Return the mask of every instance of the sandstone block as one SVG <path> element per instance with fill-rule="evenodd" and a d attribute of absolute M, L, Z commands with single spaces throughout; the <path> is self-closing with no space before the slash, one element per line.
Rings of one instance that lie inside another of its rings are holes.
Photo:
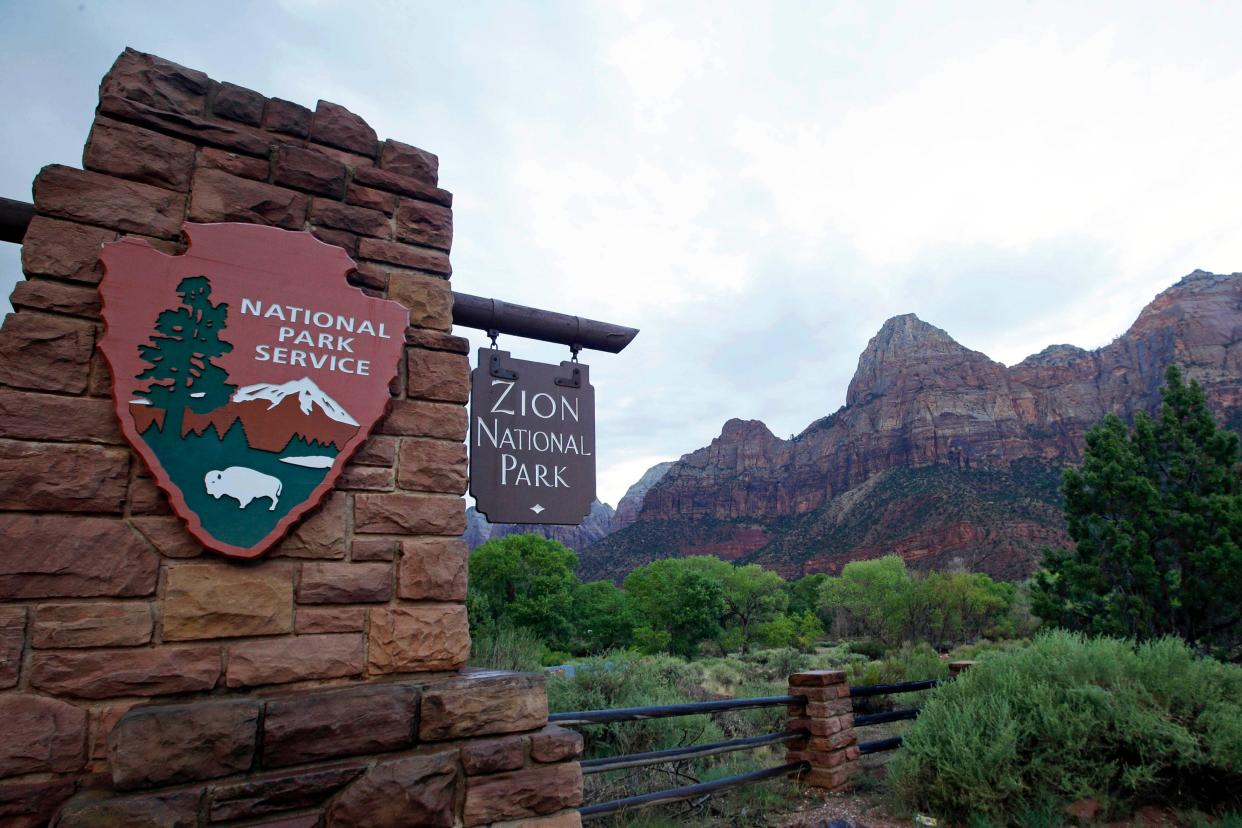
<path fill-rule="evenodd" d="M 94 328 L 90 322 L 32 312 L 8 313 L 0 333 L 0 383 L 14 387 L 79 394 L 85 392 L 89 379 L 90 360 L 94 346 Z"/>
<path fill-rule="evenodd" d="M 842 790 L 848 787 L 852 781 L 855 768 L 853 763 L 847 763 L 831 768 L 815 768 L 805 774 L 801 778 L 804 784 L 814 787 L 819 787 L 831 790 Z"/>
<path fill-rule="evenodd" d="M 299 147 L 283 145 L 277 149 L 273 162 L 273 183 L 339 199 L 344 195 L 346 179 L 346 169 L 344 165 L 317 152 Z"/>
<path fill-rule="evenodd" d="M 131 514 L 136 515 L 151 515 L 170 516 L 171 520 L 175 521 L 177 526 L 183 526 L 178 518 L 171 518 L 171 508 L 164 494 L 150 477 L 139 476 L 134 478 L 130 486 L 129 502 Z M 144 535 L 150 539 L 150 534 L 140 528 Z M 145 472 L 145 468 L 140 467 L 140 473 Z M 184 533 L 184 529 L 178 530 Z"/>
<path fill-rule="evenodd" d="M 527 748 L 527 736 L 510 736 L 494 739 L 476 740 L 463 743 L 461 747 L 461 759 L 464 770 L 469 775 L 479 775 L 519 769 L 524 765 Z"/>
<path fill-rule="evenodd" d="M 257 92 L 228 82 L 224 82 L 216 86 L 211 105 L 212 116 L 240 122 L 253 126 L 259 126 L 262 120 L 265 98 Z"/>
<path fill-rule="evenodd" d="M 344 604 L 381 602 L 389 600 L 392 593 L 392 568 L 386 563 L 334 563 L 302 563 L 297 595 L 298 602 L 305 604 Z"/>
<path fill-rule="evenodd" d="M 311 119 L 310 128 L 310 139 L 314 142 L 331 146 L 372 157 L 376 154 L 377 137 L 375 131 L 361 118 L 340 105 L 320 100 Z"/>
<path fill-rule="evenodd" d="M 0 546 L 0 599 L 19 599 L 98 596 L 129 597 L 151 595 L 155 592 L 159 558 L 146 542 L 119 519 L 18 514 L 0 514 L 0 536 L 5 540 Z"/>
<path fill-rule="evenodd" d="M 547 724 L 547 699 L 542 675 L 483 672 L 424 688 L 421 707 L 420 739 L 434 740 L 520 732 L 542 728 Z"/>
<path fill-rule="evenodd" d="M 466 597 L 469 551 L 462 538 L 417 538 L 402 541 L 402 557 L 398 569 L 397 595 L 406 600 L 464 601 Z"/>
<path fill-rule="evenodd" d="M 308 197 L 296 191 L 230 175 L 218 170 L 199 168 L 194 175 L 189 217 L 191 221 L 208 222 L 221 222 L 232 221 L 270 225 L 296 230 L 302 229 L 308 206 Z"/>
<path fill-rule="evenodd" d="M 330 633 L 363 632 L 365 628 L 367 610 L 363 607 L 298 607 L 295 616 L 295 632 L 300 635 L 307 634 Z"/>
<path fill-rule="evenodd" d="M 848 697 L 822 702 L 807 702 L 806 707 L 806 715 L 810 718 L 822 718 L 839 716 L 851 713 L 852 709 L 852 701 Z"/>
<path fill-rule="evenodd" d="M 370 610 L 369 657 L 369 673 L 380 674 L 443 670 L 455 670 L 465 665 L 470 651 L 469 627 L 464 605 L 459 604 L 429 605 L 394 607 L 377 607 Z"/>
<path fill-rule="evenodd" d="M 266 181 L 269 170 L 269 161 L 265 158 L 256 158 L 211 147 L 203 147 L 198 151 L 197 162 L 198 166 L 208 169 L 220 170 L 231 175 L 262 181 Z"/>
<path fill-rule="evenodd" d="M 314 199 L 309 217 L 311 223 L 320 226 L 334 228 L 362 236 L 385 238 L 392 234 L 388 218 L 380 211 L 348 205 L 335 201 Z"/>
<path fill-rule="evenodd" d="M 84 152 L 83 166 L 87 169 L 182 192 L 188 190 L 195 159 L 195 146 L 189 142 L 106 118 L 96 118 Z"/>
<path fill-rule="evenodd" d="M 381 421 L 379 428 L 385 434 L 416 437 L 429 437 L 464 442 L 467 432 L 467 411 L 463 406 L 411 400 L 393 400 L 386 416 Z M 0 397 L 0 407 L 4 403 Z"/>
<path fill-rule="evenodd" d="M 38 310 L 98 319 L 101 305 L 98 291 L 91 287 L 63 283 L 40 278 L 29 278 L 17 283 L 10 298 L 11 304 L 16 308 Z"/>
<path fill-rule="evenodd" d="M 448 255 L 444 251 L 377 239 L 361 239 L 359 246 L 359 257 L 402 266 L 446 276 L 451 275 L 452 271 Z"/>
<path fill-rule="evenodd" d="M 356 269 L 347 273 L 347 280 L 350 285 L 369 291 L 375 291 L 374 295 L 383 295 L 387 289 L 388 281 L 388 269 L 376 263 L 370 262 L 356 262 Z"/>
<path fill-rule="evenodd" d="M 38 772 L 69 772 L 79 770 L 86 761 L 87 716 L 85 710 L 60 700 L 25 694 L 5 694 L 0 697 L 0 721 L 4 722 L 5 738 L 0 740 L 0 778 L 20 774 Z"/>
<path fill-rule="evenodd" d="M 354 179 L 358 184 L 394 193 L 403 196 L 425 200 L 447 207 L 452 207 L 452 194 L 418 179 L 375 167 L 360 167 L 355 170 Z"/>
<path fill-rule="evenodd" d="M 167 516 L 137 516 L 129 518 L 129 523 L 135 528 L 163 555 L 170 558 L 181 559 L 193 558 L 202 554 L 203 550 L 196 540 L 189 534 L 180 518 L 169 515 Z M 131 511 L 137 513 L 137 499 L 131 499 Z"/>
<path fill-rule="evenodd" d="M 329 808 L 325 825 L 329 828 L 404 828 L 412 825 L 433 827 L 454 825 L 454 808 L 458 778 L 457 751 L 442 751 L 407 757 L 379 763 L 337 797 Z"/>
<path fill-rule="evenodd" d="M 374 491 L 391 491 L 395 485 L 395 474 L 394 469 L 376 466 L 356 465 L 347 465 L 336 483 L 337 488 L 351 490 Z"/>
<path fill-rule="evenodd" d="M 290 536 L 276 547 L 272 556 L 315 559 L 341 559 L 345 557 L 347 547 L 346 532 L 349 497 L 341 492 L 331 492 L 315 512 L 296 526 Z"/>
<path fill-rule="evenodd" d="M 9 828 L 40 828 L 47 825 L 61 804 L 74 794 L 77 782 L 71 778 L 55 778 L 46 781 L 0 784 L 0 823 Z"/>
<path fill-rule="evenodd" d="M 361 465 L 368 465 L 386 467 L 392 467 L 396 462 L 399 440 L 395 437 L 373 434 L 365 441 L 352 458 L 350 462 Z"/>
<path fill-rule="evenodd" d="M 461 498 L 392 493 L 361 493 L 355 496 L 354 528 L 356 532 L 374 534 L 424 534 L 458 536 L 465 531 L 464 504 Z"/>
<path fill-rule="evenodd" d="M 165 111 L 201 116 L 205 109 L 205 98 L 210 82 L 206 73 L 184 67 L 156 56 L 126 48 L 113 65 L 101 83 L 100 94 L 118 96 Z"/>
<path fill-rule="evenodd" d="M 544 729 L 530 736 L 531 758 L 538 762 L 548 763 L 565 761 L 579 757 L 583 750 L 583 738 L 581 734 L 555 725 L 548 725 Z"/>
<path fill-rule="evenodd" d="M 24 652 L 27 611 L 25 607 L 0 607 L 0 690 L 15 686 L 18 682 Z"/>
<path fill-rule="evenodd" d="M 412 327 L 406 329 L 405 338 L 407 344 L 430 350 L 436 350 L 467 355 L 470 349 L 469 340 L 441 332 Z"/>
<path fill-rule="evenodd" d="M 791 674 L 788 684 L 792 687 L 817 687 L 831 685 L 842 684 L 846 682 L 846 672 L 841 670 L 818 670 Z"/>
<path fill-rule="evenodd" d="M 581 828 L 582 822 L 579 812 L 575 809 L 569 809 L 553 815 L 492 823 L 491 828 Z"/>
<path fill-rule="evenodd" d="M 164 640 L 183 640 L 281 634 L 292 631 L 293 570 L 287 565 L 273 564 L 242 568 L 230 563 L 214 562 L 177 565 L 169 568 L 162 607 Z"/>
<path fill-rule="evenodd" d="M 396 236 L 399 240 L 423 245 L 447 251 L 451 249 L 453 234 L 453 223 L 452 212 L 449 208 L 419 200 L 403 199 L 395 215 Z"/>
<path fill-rule="evenodd" d="M 407 490 L 453 494 L 464 494 L 467 482 L 467 452 L 463 442 L 410 438 L 402 441 L 397 479 L 400 487 Z"/>
<path fill-rule="evenodd" d="M 277 98 L 273 98 L 268 101 L 263 120 L 263 127 L 268 130 L 304 138 L 308 136 L 312 114 L 310 110 L 298 104 Z"/>
<path fill-rule="evenodd" d="M 269 136 L 249 127 L 195 115 L 186 115 L 169 112 L 114 95 L 105 95 L 100 98 L 98 112 L 103 114 L 186 139 L 200 145 L 204 144 L 261 157 L 269 152 Z"/>
<path fill-rule="evenodd" d="M 388 276 L 389 298 L 400 302 L 410 310 L 410 325 L 447 331 L 451 328 L 453 299 L 448 282 L 441 278 L 400 271 L 391 271 Z"/>
<path fill-rule="evenodd" d="M 857 742 L 857 732 L 852 729 L 840 731 L 829 735 L 813 735 L 808 741 L 808 749 L 815 751 L 833 751 L 849 747 Z"/>
<path fill-rule="evenodd" d="M 791 695 L 803 695 L 809 702 L 827 702 L 849 697 L 849 687 L 845 684 L 817 687 L 802 686 L 796 687 L 791 686 Z"/>
<path fill-rule="evenodd" d="M 56 652 L 36 653 L 31 670 L 31 685 L 50 693 L 87 699 L 103 699 L 127 696 L 150 696 L 209 690 L 214 687 L 221 673 L 220 652 L 218 646 L 163 647 L 120 650 L 100 650 L 71 653 Z"/>
<path fill-rule="evenodd" d="M 318 239 L 326 243 L 340 247 L 348 253 L 351 257 L 356 253 L 358 237 L 352 233 L 327 227 L 314 227 L 310 232 Z"/>
<path fill-rule="evenodd" d="M 126 790 L 217 778 L 249 770 L 256 750 L 260 702 L 248 699 L 135 707 L 124 714 L 109 736 L 109 763 L 115 790 Z"/>
<path fill-rule="evenodd" d="M 286 683 L 306 680 L 336 678 L 362 674 L 366 668 L 365 637 L 360 634 L 323 634 L 319 635 L 307 635 L 263 641 L 251 641 L 230 645 L 226 680 L 229 687 L 236 687 Z"/>
<path fill-rule="evenodd" d="M 351 559 L 357 561 L 390 561 L 395 560 L 401 544 L 397 539 L 390 538 L 368 537 L 364 536 L 353 540 L 351 550 Z"/>
<path fill-rule="evenodd" d="M 148 643 L 151 639 L 153 622 L 150 603 L 144 602 L 95 602 L 97 603 L 41 604 L 35 608 L 32 630 L 32 647 L 45 649 L 120 646 L 136 646 Z"/>
<path fill-rule="evenodd" d="M 87 171 L 83 171 L 57 165 L 51 165 L 43 168 L 36 179 L 34 187 L 35 203 L 39 212 L 74 221 L 167 239 L 178 235 L 185 212 L 183 193 Z"/>
<path fill-rule="evenodd" d="M 369 167 L 374 165 L 374 156 L 355 153 L 321 144 L 312 143 L 307 146 L 312 149 L 340 162 L 350 168 L 355 170 L 359 167 Z"/>
<path fill-rule="evenodd" d="M 107 760 L 108 740 L 112 730 L 124 714 L 140 702 L 126 701 L 113 704 L 95 706 L 91 712 L 92 729 L 90 751 L 89 755 L 92 760 Z"/>
<path fill-rule="evenodd" d="M 202 793 L 201 789 L 108 798 L 84 795 L 68 802 L 57 818 L 56 828 L 195 828 L 198 824 L 198 808 Z"/>
<path fill-rule="evenodd" d="M 99 255 L 102 245 L 116 239 L 118 234 L 113 230 L 74 223 L 36 215 L 29 226 L 23 239 L 21 254 L 23 269 L 28 275 L 44 275 L 93 284 L 98 282 L 102 275 L 102 267 L 99 263 Z"/>
<path fill-rule="evenodd" d="M 209 817 L 212 822 L 227 820 L 251 818 L 278 811 L 294 810 L 318 805 L 329 796 L 362 774 L 364 767 L 360 766 L 340 767 L 256 777 L 238 784 L 214 786 L 209 793 Z M 310 825 L 315 826 L 319 821 L 312 817 Z"/>
<path fill-rule="evenodd" d="M 396 210 L 398 199 L 396 195 L 375 189 L 361 186 L 352 183 L 346 189 L 345 200 L 348 204 L 380 211 L 391 216 Z"/>
<path fill-rule="evenodd" d="M 281 767 L 332 758 L 386 752 L 410 747 L 414 744 L 417 718 L 418 689 L 410 685 L 390 684 L 308 694 L 267 702 L 264 721 L 264 767 Z"/>
<path fill-rule="evenodd" d="M 129 477 L 129 453 L 123 449 L 83 444 L 38 443 L 0 440 L 0 509 L 119 513 L 123 509 Z"/>
<path fill-rule="evenodd" d="M 465 404 L 469 398 L 470 370 L 469 359 L 465 356 L 442 351 L 432 351 L 415 348 L 407 348 L 407 396 L 418 399 Z"/>
<path fill-rule="evenodd" d="M 549 814 L 578 806 L 582 800 L 582 774 L 578 763 L 564 763 L 488 776 L 471 777 L 467 779 L 463 823 L 468 827 L 504 820 L 516 819 Z"/>
<path fill-rule="evenodd" d="M 395 174 L 422 181 L 431 186 L 435 186 L 438 181 L 438 157 L 434 154 L 410 145 L 395 140 L 385 140 L 380 149 L 380 168 Z"/>

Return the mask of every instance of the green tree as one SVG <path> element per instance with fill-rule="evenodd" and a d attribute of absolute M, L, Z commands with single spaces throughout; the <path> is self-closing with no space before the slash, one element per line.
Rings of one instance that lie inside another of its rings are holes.
<path fill-rule="evenodd" d="M 723 621 L 738 630 L 739 653 L 745 655 L 758 626 L 771 621 L 783 613 L 788 604 L 788 596 L 785 590 L 785 581 L 777 573 L 764 569 L 755 563 L 744 566 L 729 566 L 722 579 L 723 593 L 726 610 Z"/>
<path fill-rule="evenodd" d="M 877 559 L 851 562 L 845 565 L 840 576 L 827 579 L 821 587 L 821 609 L 832 616 L 839 629 L 847 635 L 857 635 L 880 642 L 887 646 L 894 646 L 901 641 L 904 633 L 906 613 L 913 582 L 906 569 L 904 560 L 899 555 L 890 555 Z"/>
<path fill-rule="evenodd" d="M 711 556 L 697 556 L 688 558 L 672 558 L 659 560 L 634 570 L 625 578 L 624 585 L 641 624 L 634 632 L 637 642 L 648 651 L 665 648 L 678 655 L 693 655 L 701 642 L 719 639 L 722 632 L 721 621 L 725 613 L 723 578 L 730 565 Z"/>
<path fill-rule="evenodd" d="M 232 351 L 233 345 L 219 338 L 226 325 L 228 305 L 211 303 L 211 283 L 205 275 L 183 278 L 176 289 L 182 306 L 159 313 L 150 343 L 139 345 L 140 354 L 147 367 L 136 377 L 153 381 L 144 392 L 152 405 L 165 410 L 164 431 L 175 435 L 180 434 L 184 411 L 187 407 L 197 413 L 205 413 L 228 403 L 236 386 L 227 383 L 227 374 L 211 360 Z"/>
<path fill-rule="evenodd" d="M 820 605 L 820 593 L 823 583 L 830 577 L 823 573 L 815 573 L 786 582 L 785 588 L 789 597 L 788 612 L 791 616 L 800 614 L 808 611 L 815 613 Z"/>
<path fill-rule="evenodd" d="M 1160 416 L 1154 420 L 1140 412 L 1131 431 L 1111 414 L 1088 433 L 1082 468 L 1066 470 L 1064 481 L 1067 526 L 1076 548 L 1046 552 L 1043 571 L 1037 575 L 1032 597 L 1033 610 L 1046 621 L 1075 630 L 1148 639 L 1171 634 L 1204 648 L 1235 649 L 1242 640 L 1242 486 L 1239 475 L 1239 439 L 1232 433 L 1218 429 L 1197 382 L 1185 383 L 1178 368 L 1168 369 Z"/>
<path fill-rule="evenodd" d="M 519 534 L 485 542 L 472 552 L 469 563 L 469 588 L 474 597 L 468 597 L 468 607 L 481 615 L 471 623 L 490 625 L 492 629 L 505 624 L 526 628 L 537 634 L 550 648 L 563 650 L 568 647 L 573 634 L 572 617 L 574 592 L 579 583 L 574 571 L 579 561 L 575 553 L 558 542 L 533 534 Z"/>
<path fill-rule="evenodd" d="M 597 654 L 613 648 L 623 648 L 632 644 L 636 617 L 631 609 L 629 596 L 610 581 L 601 580 L 578 585 L 574 592 L 573 613 L 576 641 L 574 650 L 580 654 Z"/>

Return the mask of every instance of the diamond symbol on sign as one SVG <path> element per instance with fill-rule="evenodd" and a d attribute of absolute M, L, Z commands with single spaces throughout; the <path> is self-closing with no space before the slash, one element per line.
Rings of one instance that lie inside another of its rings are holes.
<path fill-rule="evenodd" d="M 541 512 L 545 510 L 540 504 L 536 504 L 529 509 L 537 515 L 541 513 Z"/>

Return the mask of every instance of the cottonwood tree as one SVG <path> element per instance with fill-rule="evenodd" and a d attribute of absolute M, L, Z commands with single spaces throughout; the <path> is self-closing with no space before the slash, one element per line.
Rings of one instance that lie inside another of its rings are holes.
<path fill-rule="evenodd" d="M 1045 621 L 1075 630 L 1145 639 L 1173 634 L 1204 649 L 1235 654 L 1242 640 L 1242 480 L 1239 475 L 1239 439 L 1235 434 L 1219 429 L 1197 382 L 1185 383 L 1179 369 L 1172 367 L 1167 371 L 1160 414 L 1155 420 L 1140 412 L 1131 430 L 1111 414 L 1088 433 L 1082 468 L 1066 470 L 1064 482 L 1068 531 L 1076 546 L 1071 550 L 1048 551 L 1033 590 L 1033 610 Z"/>

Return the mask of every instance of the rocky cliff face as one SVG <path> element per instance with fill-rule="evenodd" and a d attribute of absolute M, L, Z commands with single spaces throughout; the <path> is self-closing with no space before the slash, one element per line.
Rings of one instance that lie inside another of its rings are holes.
<path fill-rule="evenodd" d="M 896 550 L 930 566 L 955 560 L 998 574 L 1019 578 L 1037 562 L 1039 544 L 1065 542 L 1055 483 L 1059 466 L 1080 460 L 1086 431 L 1108 411 L 1130 418 L 1136 410 L 1155 410 L 1165 369 L 1175 363 L 1203 385 L 1212 406 L 1225 420 L 1242 404 L 1242 274 L 1218 275 L 1197 271 L 1156 297 L 1124 335 L 1095 352 L 1057 344 L 1009 368 L 961 345 L 943 331 L 910 314 L 889 319 L 863 350 L 843 407 L 788 441 L 777 438 L 762 422 L 730 420 L 712 444 L 680 458 L 645 495 L 636 522 L 586 552 L 583 570 L 593 575 L 612 575 L 645 546 L 659 545 L 657 525 L 678 542 L 672 551 L 682 554 L 716 551 L 766 564 L 790 574 L 839 569 L 846 561 Z M 951 503 L 890 473 L 929 468 L 951 472 L 957 500 Z M 858 488 L 868 483 L 881 489 L 900 483 L 867 527 L 854 525 Z"/>
<path fill-rule="evenodd" d="M 615 513 L 611 506 L 597 500 L 592 503 L 591 511 L 579 526 L 557 526 L 502 524 L 492 524 L 471 505 L 466 511 L 467 527 L 463 537 L 471 550 L 488 540 L 500 538 L 513 534 L 533 533 L 553 539 L 576 551 L 580 551 L 612 532 Z"/>
<path fill-rule="evenodd" d="M 642 476 L 639 481 L 629 487 L 618 503 L 612 522 L 612 532 L 622 529 L 636 521 L 648 491 L 661 480 L 674 463 L 670 461 L 657 464 L 646 471 Z"/>

